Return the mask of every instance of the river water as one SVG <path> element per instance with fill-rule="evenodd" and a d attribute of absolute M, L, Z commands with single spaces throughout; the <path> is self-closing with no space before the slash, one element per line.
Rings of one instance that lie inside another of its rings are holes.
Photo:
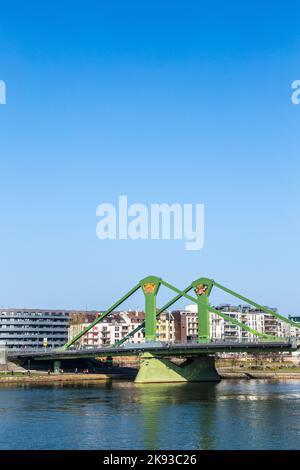
<path fill-rule="evenodd" d="M 136 385 L 132 382 L 123 381 L 103 382 L 76 385 L 30 386 L 0 386 L 0 449 L 205 449 L 300 449 L 300 381 L 223 380 L 219 383 L 203 383 Z"/>

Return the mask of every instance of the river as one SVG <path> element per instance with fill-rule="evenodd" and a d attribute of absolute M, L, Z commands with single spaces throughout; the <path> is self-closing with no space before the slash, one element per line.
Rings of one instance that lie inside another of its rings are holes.
<path fill-rule="evenodd" d="M 219 383 L 203 383 L 136 385 L 129 381 L 95 382 L 87 384 L 42 386 L 0 386 L 0 449 L 193 449 L 300 449 L 300 380 L 281 381 L 245 380 L 224 380 Z"/>

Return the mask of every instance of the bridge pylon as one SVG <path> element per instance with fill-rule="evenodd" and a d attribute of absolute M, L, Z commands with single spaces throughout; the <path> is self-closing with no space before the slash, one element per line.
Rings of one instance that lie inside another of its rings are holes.
<path fill-rule="evenodd" d="M 140 285 L 143 291 L 145 298 L 145 342 L 157 341 L 157 323 L 156 316 L 157 318 L 156 304 L 156 300 L 157 294 L 161 284 L 161 279 L 157 277 L 153 276 L 148 276 L 140 281 Z"/>

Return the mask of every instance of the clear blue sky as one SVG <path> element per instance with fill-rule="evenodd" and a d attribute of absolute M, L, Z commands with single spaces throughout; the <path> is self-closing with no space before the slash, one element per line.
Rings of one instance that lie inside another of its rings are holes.
<path fill-rule="evenodd" d="M 0 306 L 104 309 L 148 273 L 161 276 L 173 284 L 183 287 L 196 277 L 209 276 L 265 304 L 279 307 L 283 314 L 300 313 L 299 298 L 300 257 L 299 252 L 299 142 L 300 106 L 291 105 L 291 81 L 300 78 L 299 6 L 282 1 L 147 1 L 92 1 L 78 2 L 61 0 L 52 2 L 16 1 L 2 3 L 0 15 L 0 79 L 7 83 L 7 105 L 0 107 L 0 217 Z M 119 194 L 127 194 L 130 203 L 205 203 L 205 246 L 201 252 L 186 252 L 182 241 L 99 241 L 96 237 L 96 206 L 102 202 L 116 203 Z M 131 308 L 142 307 L 141 297 L 130 302 Z M 214 301 L 231 300 L 219 295 Z"/>

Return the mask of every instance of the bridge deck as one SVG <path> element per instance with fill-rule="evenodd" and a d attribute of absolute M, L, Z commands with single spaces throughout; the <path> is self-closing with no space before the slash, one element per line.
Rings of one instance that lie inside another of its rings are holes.
<path fill-rule="evenodd" d="M 75 350 L 60 350 L 25 352 L 8 352 L 8 356 L 12 359 L 23 358 L 32 358 L 36 360 L 60 360 L 86 358 L 122 356 L 136 356 L 145 352 L 149 352 L 156 356 L 163 357 L 191 357 L 226 352 L 286 352 L 298 349 L 298 344 L 294 342 L 281 342 L 277 341 L 271 342 L 256 342 L 250 343 L 240 342 L 231 343 L 225 342 L 214 343 L 214 342 L 194 344 L 175 344 L 155 346 L 144 344 L 139 346 L 110 348 L 112 347 Z"/>

